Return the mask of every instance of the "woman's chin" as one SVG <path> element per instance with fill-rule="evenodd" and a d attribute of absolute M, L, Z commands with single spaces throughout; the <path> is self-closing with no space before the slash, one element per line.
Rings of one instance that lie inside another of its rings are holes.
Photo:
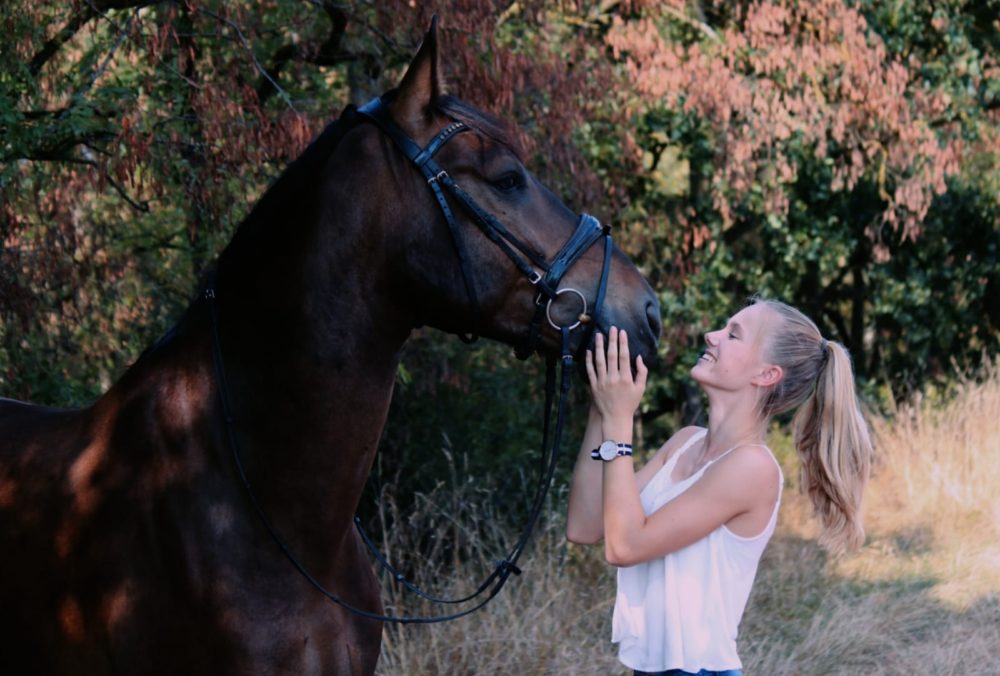
<path fill-rule="evenodd" d="M 702 385 L 705 377 L 705 374 L 701 368 L 702 363 L 699 361 L 690 369 L 689 373 L 691 377 L 697 384 Z"/>

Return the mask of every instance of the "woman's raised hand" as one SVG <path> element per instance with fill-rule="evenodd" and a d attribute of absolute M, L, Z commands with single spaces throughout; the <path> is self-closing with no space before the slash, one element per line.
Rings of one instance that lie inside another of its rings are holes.
<path fill-rule="evenodd" d="M 606 351 L 604 335 L 597 332 L 594 351 L 588 350 L 586 357 L 586 367 L 594 404 L 600 412 L 605 423 L 614 422 L 627 423 L 630 430 L 632 418 L 641 401 L 646 386 L 648 371 L 640 355 L 636 359 L 636 374 L 633 378 L 626 331 L 611 327 L 607 340 Z"/>

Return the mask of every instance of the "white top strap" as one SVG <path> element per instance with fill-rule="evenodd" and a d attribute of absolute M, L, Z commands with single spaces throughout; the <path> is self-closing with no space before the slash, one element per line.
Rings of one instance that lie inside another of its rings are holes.
<path fill-rule="evenodd" d="M 769 447 L 764 444 L 746 443 L 741 443 L 732 447 L 721 454 L 717 457 L 711 460 L 705 465 L 706 467 L 711 464 L 720 460 L 727 455 L 738 448 L 745 447 L 751 447 L 755 446 L 767 449 L 770 451 Z"/>
<path fill-rule="evenodd" d="M 675 452 L 672 455 L 660 472 L 671 473 L 679 457 L 698 441 L 705 437 L 707 433 L 707 429 L 701 429 L 690 436 L 686 442 Z"/>

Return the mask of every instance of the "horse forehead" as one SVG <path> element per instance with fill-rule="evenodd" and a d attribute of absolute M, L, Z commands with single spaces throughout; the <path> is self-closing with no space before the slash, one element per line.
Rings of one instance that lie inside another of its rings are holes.
<path fill-rule="evenodd" d="M 472 127 L 469 131 L 460 134 L 455 137 L 441 149 L 440 154 L 443 159 L 461 159 L 471 160 L 478 166 L 483 167 L 504 157 L 514 156 L 510 149 L 489 136 Z"/>

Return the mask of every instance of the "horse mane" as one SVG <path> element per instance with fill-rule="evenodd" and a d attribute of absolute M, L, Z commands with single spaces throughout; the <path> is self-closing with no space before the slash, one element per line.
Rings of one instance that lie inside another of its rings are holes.
<path fill-rule="evenodd" d="M 323 132 L 311 142 L 303 152 L 290 163 L 259 199 L 250 212 L 239 225 L 230 242 L 220 255 L 218 263 L 220 268 L 235 257 L 251 243 L 263 235 L 263 226 L 272 221 L 287 216 L 287 205 L 291 202 L 301 206 L 301 202 L 293 200 L 295 196 L 315 189 L 317 182 L 321 179 L 323 166 L 346 133 L 357 125 L 356 106 L 349 105 L 336 120 L 327 125 Z"/>
<path fill-rule="evenodd" d="M 214 262 L 208 265 L 195 289 L 195 294 L 182 314 L 170 328 L 142 352 L 132 366 L 137 366 L 159 352 L 181 332 L 198 306 L 205 289 L 225 262 L 238 260 L 243 251 L 253 249 L 256 242 L 265 235 L 267 224 L 285 214 L 289 201 L 302 191 L 311 189 L 321 176 L 321 169 L 343 136 L 357 124 L 356 108 L 352 105 L 346 108 L 337 119 L 332 122 L 294 159 L 268 188 L 237 228 L 232 238 Z"/>

